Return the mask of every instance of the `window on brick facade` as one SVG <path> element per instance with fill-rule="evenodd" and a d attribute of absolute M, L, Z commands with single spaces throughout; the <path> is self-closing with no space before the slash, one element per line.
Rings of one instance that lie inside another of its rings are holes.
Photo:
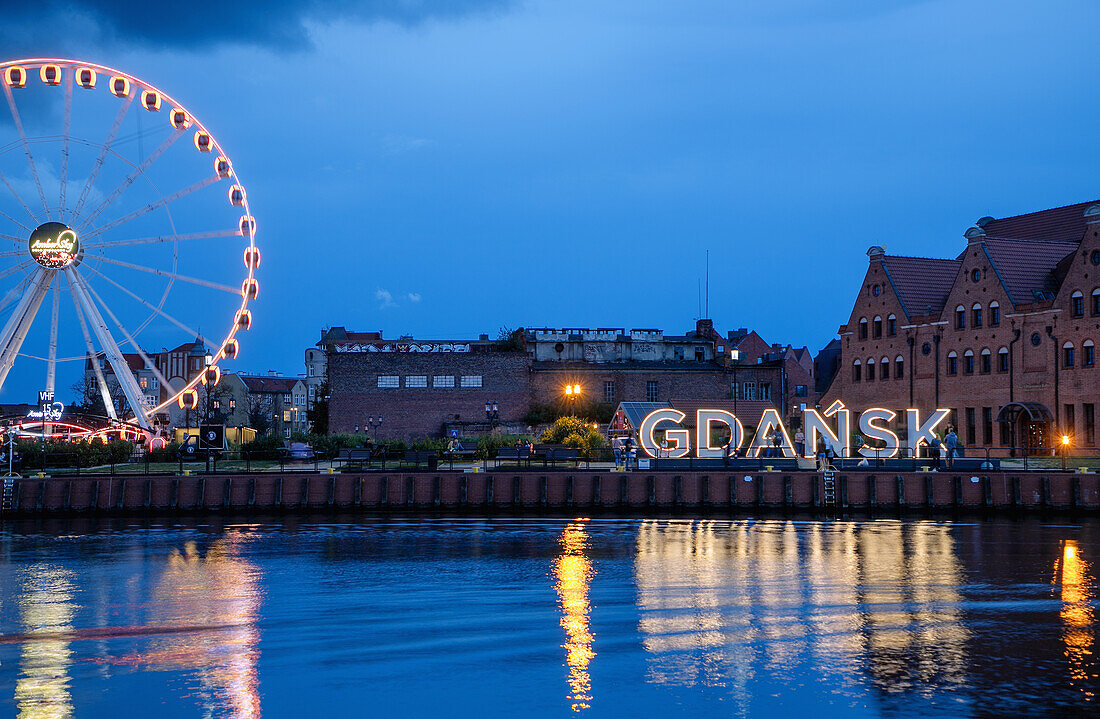
<path fill-rule="evenodd" d="M 904 377 L 904 360 L 902 356 L 898 355 L 895 359 L 895 379 L 900 379 Z"/>
<path fill-rule="evenodd" d="M 958 305 L 955 311 L 955 328 L 958 330 L 965 329 L 966 325 L 966 310 L 962 305 Z"/>
<path fill-rule="evenodd" d="M 1083 415 L 1085 434 L 1085 442 L 1087 446 L 1091 446 L 1095 444 L 1095 413 L 1094 404 L 1086 402 L 1083 406 Z"/>
<path fill-rule="evenodd" d="M 236 406 L 236 400 L 234 399 L 230 399 L 229 402 L 229 407 L 231 410 L 235 410 Z"/>
<path fill-rule="evenodd" d="M 982 349 L 980 356 L 980 372 L 983 374 L 989 374 L 991 371 L 991 351 L 988 349 Z"/>
<path fill-rule="evenodd" d="M 742 399 L 749 400 L 756 400 L 756 385 L 755 381 L 748 381 L 743 384 L 743 395 Z"/>
<path fill-rule="evenodd" d="M 427 388 L 427 376 L 421 375 L 410 375 L 405 377 L 405 388 Z"/>
<path fill-rule="evenodd" d="M 657 381 L 651 381 L 647 381 L 646 390 L 647 401 L 651 402 L 655 402 L 659 401 L 659 386 Z"/>
<path fill-rule="evenodd" d="M 288 405 L 292 403 L 292 395 L 289 393 L 284 393 L 283 396 L 283 403 Z"/>
<path fill-rule="evenodd" d="M 860 340 L 866 340 L 868 336 L 868 324 L 866 318 L 860 318 L 859 323 L 859 336 L 858 334 Z"/>
<path fill-rule="evenodd" d="M 379 375 L 377 381 L 377 388 L 396 388 L 400 386 L 400 377 L 396 375 Z"/>
<path fill-rule="evenodd" d="M 972 350 L 965 350 L 964 355 L 963 370 L 965 374 L 973 374 L 975 370 L 974 354 Z"/>
<path fill-rule="evenodd" d="M 972 328 L 981 328 L 983 325 L 983 313 L 981 305 L 976 303 L 972 308 Z"/>
<path fill-rule="evenodd" d="M 862 365 L 860 360 L 855 360 L 852 367 L 852 378 L 853 382 L 860 382 L 862 378 Z"/>
<path fill-rule="evenodd" d="M 875 378 L 875 360 L 872 358 L 868 358 L 866 366 L 866 377 L 867 381 L 873 381 Z"/>
<path fill-rule="evenodd" d="M 455 377 L 451 375 L 437 376 L 439 375 L 433 377 L 433 388 L 455 388 Z"/>
<path fill-rule="evenodd" d="M 291 419 L 291 411 L 287 410 L 283 412 L 283 421 L 288 423 Z"/>
<path fill-rule="evenodd" d="M 1091 295 L 1092 299 L 1092 310 L 1091 314 L 1094 316 L 1100 316 L 1100 288 L 1093 290 Z"/>
<path fill-rule="evenodd" d="M 1095 348 L 1092 340 L 1086 340 L 1083 344 L 1082 367 L 1093 367 L 1095 364 Z"/>
<path fill-rule="evenodd" d="M 1075 350 L 1072 342 L 1066 342 L 1063 346 L 1063 368 L 1073 368 L 1075 361 Z"/>
<path fill-rule="evenodd" d="M 1080 291 L 1074 291 L 1071 296 L 1071 312 L 1073 317 L 1084 317 L 1084 294 Z"/>
<path fill-rule="evenodd" d="M 967 407 L 965 410 L 966 422 L 966 443 L 973 446 L 976 442 L 976 417 L 975 408 L 971 407 Z"/>
<path fill-rule="evenodd" d="M 479 375 L 475 376 L 462 376 L 460 382 L 460 387 L 465 388 L 478 388 L 482 387 L 482 376 Z"/>
<path fill-rule="evenodd" d="M 993 416 L 991 407 L 982 407 L 983 444 L 988 446 L 993 444 Z"/>
<path fill-rule="evenodd" d="M 989 310 L 989 327 L 997 327 L 1000 323 L 1000 313 L 999 304 L 995 301 L 990 303 Z"/>
<path fill-rule="evenodd" d="M 1075 404 L 1064 404 L 1064 415 L 1065 419 L 1064 426 L 1066 435 L 1067 433 L 1072 439 L 1076 433 L 1075 416 Z"/>
<path fill-rule="evenodd" d="M 956 351 L 951 351 L 947 357 L 947 361 L 946 374 L 951 375 L 956 375 L 958 371 L 958 360 Z"/>
<path fill-rule="evenodd" d="M 887 334 L 890 338 L 896 336 L 897 328 L 897 322 L 896 317 L 893 313 L 887 317 Z"/>
<path fill-rule="evenodd" d="M 1012 442 L 1011 434 L 1012 430 L 1010 423 L 1000 423 L 1000 444 L 1003 446 L 1009 446 Z"/>
<path fill-rule="evenodd" d="M 879 316 L 875 316 L 873 320 L 873 335 L 874 339 L 878 339 L 882 337 L 882 318 Z"/>
<path fill-rule="evenodd" d="M 285 438 L 289 439 L 291 435 L 291 430 L 289 427 L 285 427 L 283 431 L 284 438 Z"/>
<path fill-rule="evenodd" d="M 762 382 L 760 385 L 759 399 L 761 400 L 770 401 L 771 397 L 770 396 L 771 384 L 767 382 Z"/>
<path fill-rule="evenodd" d="M 879 372 L 881 380 L 888 380 L 890 377 L 890 365 L 888 357 L 883 356 L 880 361 L 880 368 Z"/>
<path fill-rule="evenodd" d="M 1009 372 L 1009 350 L 1005 347 L 999 348 L 998 357 L 998 372 Z"/>
<path fill-rule="evenodd" d="M 615 388 L 614 381 L 604 381 L 604 398 L 605 402 L 613 402 L 615 394 Z"/>
<path fill-rule="evenodd" d="M 808 390 L 807 385 L 795 385 L 795 397 L 808 397 Z"/>

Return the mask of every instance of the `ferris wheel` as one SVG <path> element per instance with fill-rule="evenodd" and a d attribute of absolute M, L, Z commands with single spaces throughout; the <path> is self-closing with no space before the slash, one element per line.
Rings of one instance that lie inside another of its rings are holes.
<path fill-rule="evenodd" d="M 261 258 L 255 243 L 256 224 L 231 159 L 205 125 L 185 106 L 144 80 L 102 65 L 65 59 L 26 59 L 0 63 L 0 82 L 11 117 L 0 120 L 0 329 L 0 391 L 25 397 L 43 389 L 52 396 L 59 383 L 82 382 L 90 371 L 109 418 L 150 428 L 152 417 L 173 407 L 196 407 L 199 385 L 216 385 L 221 363 L 239 356 L 238 333 L 251 327 L 249 304 L 259 294 L 255 273 Z M 156 359 L 184 338 L 206 347 L 201 367 L 173 367 Z"/>

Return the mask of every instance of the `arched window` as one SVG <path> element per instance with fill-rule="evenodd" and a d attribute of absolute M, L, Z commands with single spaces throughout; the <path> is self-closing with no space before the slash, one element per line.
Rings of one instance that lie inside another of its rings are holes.
<path fill-rule="evenodd" d="M 1082 291 L 1074 291 L 1071 296 L 1071 313 L 1074 318 L 1084 317 L 1084 297 Z"/>
<path fill-rule="evenodd" d="M 1100 288 L 1092 290 L 1092 307 L 1091 314 L 1094 316 L 1100 316 Z"/>
<path fill-rule="evenodd" d="M 987 348 L 981 349 L 980 358 L 980 372 L 983 374 L 989 374 L 991 371 L 991 351 Z"/>
<path fill-rule="evenodd" d="M 947 362 L 946 373 L 949 375 L 956 375 L 958 371 L 958 354 L 954 351 L 950 351 L 947 356 Z"/>
<path fill-rule="evenodd" d="M 890 377 L 890 365 L 888 357 L 883 356 L 880 361 L 880 380 L 888 380 Z"/>
<path fill-rule="evenodd" d="M 873 338 L 878 339 L 882 337 L 882 320 L 881 316 L 875 316 L 873 320 Z"/>
<path fill-rule="evenodd" d="M 958 330 L 965 329 L 966 325 L 966 311 L 963 305 L 957 305 L 955 312 L 955 328 Z"/>
<path fill-rule="evenodd" d="M 868 358 L 866 366 L 866 377 L 867 381 L 873 381 L 875 378 L 875 360 L 872 358 Z"/>
<path fill-rule="evenodd" d="M 1007 347 L 1001 347 L 998 352 L 998 372 L 1009 372 L 1009 352 Z"/>
<path fill-rule="evenodd" d="M 964 373 L 969 375 L 974 373 L 974 355 L 973 351 L 968 349 L 964 353 Z"/>
<path fill-rule="evenodd" d="M 856 359 L 853 364 L 852 371 L 852 376 L 853 382 L 860 382 L 862 378 L 862 368 L 860 360 Z"/>
<path fill-rule="evenodd" d="M 1091 367 L 1095 366 L 1095 348 L 1092 340 L 1087 340 L 1083 343 L 1082 350 L 1083 348 L 1082 363 L 1081 362 L 1082 367 Z"/>
<path fill-rule="evenodd" d="M 896 336 L 897 328 L 897 322 L 895 314 L 890 314 L 887 318 L 887 335 L 890 337 Z"/>
<path fill-rule="evenodd" d="M 972 308 L 972 328 L 981 328 L 983 325 L 983 313 L 981 304 L 975 303 Z"/>
<path fill-rule="evenodd" d="M 859 323 L 859 336 L 858 334 L 860 340 L 866 340 L 867 338 L 868 323 L 866 318 L 860 318 Z"/>
<path fill-rule="evenodd" d="M 999 302 L 994 301 L 989 304 L 989 327 L 997 327 L 1000 323 L 1000 315 Z"/>
<path fill-rule="evenodd" d="M 899 354 L 895 359 L 895 379 L 899 379 L 903 378 L 904 374 L 904 361 L 903 356 Z"/>
<path fill-rule="evenodd" d="M 1075 361 L 1075 351 L 1073 343 L 1068 341 L 1063 344 L 1063 368 L 1070 368 L 1074 367 Z"/>

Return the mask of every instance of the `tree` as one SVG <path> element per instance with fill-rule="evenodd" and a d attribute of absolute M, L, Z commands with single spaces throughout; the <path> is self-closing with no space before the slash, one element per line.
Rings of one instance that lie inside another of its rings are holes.
<path fill-rule="evenodd" d="M 603 435 L 591 424 L 587 423 L 576 417 L 569 416 L 559 418 L 548 429 L 543 432 L 542 441 L 549 444 L 562 444 L 575 449 L 596 449 L 603 446 L 604 442 Z"/>
<path fill-rule="evenodd" d="M 261 394 L 255 395 L 250 393 L 248 398 L 249 404 L 249 426 L 256 431 L 258 435 L 264 435 L 273 429 L 274 405 L 272 394 Z"/>
<path fill-rule="evenodd" d="M 314 434 L 325 435 L 329 434 L 329 386 L 328 381 L 326 378 L 317 388 L 316 395 L 311 408 L 307 410 L 307 418 L 310 422 L 311 430 Z"/>

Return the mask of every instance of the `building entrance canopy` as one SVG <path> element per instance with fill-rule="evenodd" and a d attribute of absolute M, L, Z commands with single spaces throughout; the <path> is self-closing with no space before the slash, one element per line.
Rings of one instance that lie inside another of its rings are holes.
<path fill-rule="evenodd" d="M 1054 418 L 1052 413 L 1044 404 L 1037 402 L 1012 402 L 1003 406 L 997 414 L 996 421 L 1004 423 L 1015 423 L 1022 415 L 1030 422 L 1052 422 Z"/>

